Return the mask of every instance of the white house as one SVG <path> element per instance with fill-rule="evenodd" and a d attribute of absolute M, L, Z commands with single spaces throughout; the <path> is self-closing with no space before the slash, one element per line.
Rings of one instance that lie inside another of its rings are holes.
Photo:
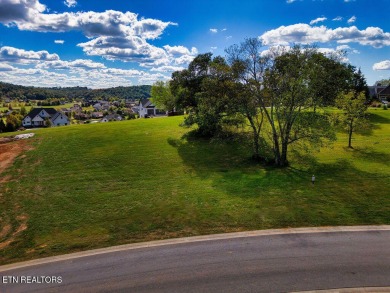
<path fill-rule="evenodd" d="M 137 111 L 140 118 L 151 116 L 166 115 L 166 111 L 161 110 L 156 108 L 156 106 L 148 99 L 143 99 L 141 100 L 140 101 L 138 107 L 132 107 L 134 108 L 132 109 Z"/>
<path fill-rule="evenodd" d="M 51 120 L 52 126 L 64 126 L 69 124 L 69 120 L 67 116 L 64 114 L 60 112 L 56 112 L 58 113 L 51 117 Z"/>
<path fill-rule="evenodd" d="M 100 120 L 100 122 L 119 121 L 122 121 L 123 119 L 124 118 L 120 115 L 118 114 L 109 114 L 111 115 L 106 115 L 105 117 Z"/>
<path fill-rule="evenodd" d="M 27 116 L 26 115 L 22 121 L 22 123 L 23 127 L 28 128 L 37 127 L 41 127 L 45 126 L 45 122 L 48 118 L 50 121 L 52 126 L 57 126 L 70 125 L 68 117 L 64 114 L 60 112 L 58 112 L 53 108 L 33 108 Z"/>

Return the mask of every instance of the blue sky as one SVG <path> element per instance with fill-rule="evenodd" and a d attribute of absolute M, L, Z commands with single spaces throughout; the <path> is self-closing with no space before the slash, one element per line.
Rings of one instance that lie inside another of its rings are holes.
<path fill-rule="evenodd" d="M 201 0 L 191 1 L 165 0 L 95 0 L 0 0 L 0 81 L 33 86 L 86 86 L 92 88 L 151 84 L 158 80 L 168 80 L 173 71 L 183 69 L 199 53 L 212 52 L 216 55 L 224 55 L 224 49 L 233 44 L 239 43 L 248 37 L 258 37 L 263 41 L 265 50 L 278 45 L 288 46 L 294 43 L 313 44 L 326 54 L 341 49 L 347 51 L 347 61 L 353 65 L 361 68 L 370 85 L 381 78 L 390 78 L 390 18 L 389 14 L 390 0 L 269 0 L 259 1 L 249 0 L 233 1 Z"/>

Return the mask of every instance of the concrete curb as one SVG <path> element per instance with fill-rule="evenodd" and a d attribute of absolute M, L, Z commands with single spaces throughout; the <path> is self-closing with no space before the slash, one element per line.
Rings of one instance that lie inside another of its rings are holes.
<path fill-rule="evenodd" d="M 380 225 L 378 226 L 347 226 L 325 227 L 293 228 L 262 230 L 228 233 L 207 235 L 188 237 L 154 241 L 135 243 L 109 247 L 62 255 L 50 257 L 0 266 L 0 272 L 3 272 L 16 269 L 50 263 L 68 260 L 90 256 L 121 251 L 137 249 L 171 245 L 207 241 L 262 236 L 267 236 L 289 234 L 325 233 L 356 232 L 383 231 L 390 231 L 390 225 Z"/>
<path fill-rule="evenodd" d="M 339 289 L 321 290 L 305 291 L 289 292 L 292 293 L 386 293 L 390 292 L 390 287 L 364 287 L 360 288 L 345 288 Z"/>

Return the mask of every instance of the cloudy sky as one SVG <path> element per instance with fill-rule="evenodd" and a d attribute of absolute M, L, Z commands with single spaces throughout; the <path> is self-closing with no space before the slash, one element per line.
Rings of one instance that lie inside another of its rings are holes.
<path fill-rule="evenodd" d="M 143 84 L 151 84 L 157 80 L 168 80 L 173 71 L 183 69 L 199 53 L 212 52 L 216 55 L 224 55 L 224 49 L 249 37 L 259 37 L 264 42 L 264 51 L 271 46 L 288 45 L 293 43 L 316 44 L 324 53 L 336 50 L 345 50 L 350 63 L 361 68 L 369 84 L 383 78 L 390 78 L 390 29 L 389 14 L 390 0 L 242 0 L 238 1 L 228 0 L 96 0 L 0 0 L 0 81 L 23 85 L 44 86 L 86 86 L 92 88 L 102 88 Z"/>

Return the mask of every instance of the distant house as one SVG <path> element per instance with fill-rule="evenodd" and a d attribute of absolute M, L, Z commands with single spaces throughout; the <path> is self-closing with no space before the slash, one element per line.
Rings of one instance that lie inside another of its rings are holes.
<path fill-rule="evenodd" d="M 380 101 L 379 95 L 381 92 L 387 88 L 387 86 L 384 86 L 380 84 L 375 84 L 377 85 L 367 87 L 369 88 L 369 93 L 371 98 L 378 98 Z"/>
<path fill-rule="evenodd" d="M 28 128 L 37 127 L 41 127 L 45 126 L 46 119 L 50 121 L 52 126 L 57 126 L 70 125 L 68 117 L 64 114 L 55 110 L 54 108 L 34 108 L 23 118 L 22 123 L 23 127 Z"/>
<path fill-rule="evenodd" d="M 390 99 L 390 85 L 381 90 L 377 93 L 377 98 L 381 101 L 389 101 Z"/>
<path fill-rule="evenodd" d="M 137 113 L 138 112 L 139 117 L 142 118 L 150 116 L 166 115 L 166 111 L 156 108 L 156 106 L 149 100 L 151 99 L 143 99 L 141 100 L 140 101 L 138 107 L 133 107 L 133 111 L 134 109 Z"/>
<path fill-rule="evenodd" d="M 92 112 L 91 117 L 96 119 L 97 118 L 103 118 L 103 116 L 104 116 L 102 112 Z"/>
<path fill-rule="evenodd" d="M 124 118 L 120 115 L 118 114 L 109 114 L 111 115 L 107 115 L 100 120 L 100 122 L 119 121 L 122 121 L 123 119 Z"/>
<path fill-rule="evenodd" d="M 96 111 L 101 111 L 102 109 L 102 105 L 99 103 L 95 103 L 93 106 L 93 107 L 95 110 Z"/>

